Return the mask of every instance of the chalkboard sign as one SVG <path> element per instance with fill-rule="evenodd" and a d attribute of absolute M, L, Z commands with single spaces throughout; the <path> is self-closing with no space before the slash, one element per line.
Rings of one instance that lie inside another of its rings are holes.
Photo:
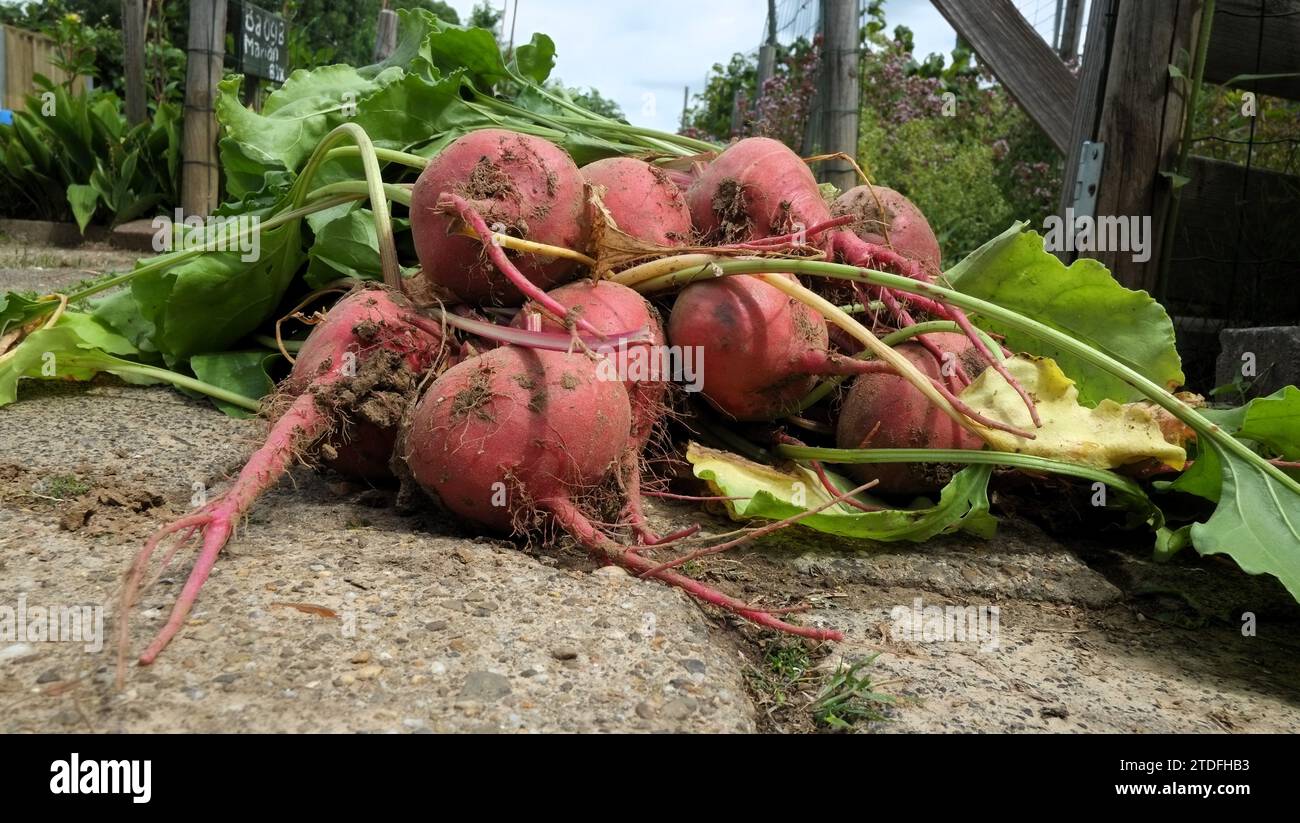
<path fill-rule="evenodd" d="M 287 61 L 287 26 L 283 17 L 246 3 L 232 4 L 233 12 L 234 55 L 240 71 L 245 74 L 278 82 L 285 81 Z"/>

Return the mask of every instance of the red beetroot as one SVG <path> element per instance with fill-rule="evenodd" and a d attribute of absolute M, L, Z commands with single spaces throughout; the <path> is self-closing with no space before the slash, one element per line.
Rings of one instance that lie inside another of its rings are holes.
<path fill-rule="evenodd" d="M 905 258 L 919 262 L 928 279 L 934 279 L 941 271 L 942 256 L 937 238 L 921 211 L 907 198 L 895 190 L 882 186 L 860 185 L 841 194 L 830 207 L 833 216 L 850 215 L 856 220 L 850 227 L 856 236 L 870 244 L 890 247 Z"/>
<path fill-rule="evenodd" d="M 624 379 L 632 406 L 634 439 L 642 445 L 649 438 L 655 425 L 662 416 L 667 388 L 666 375 L 660 375 L 657 360 L 665 340 L 659 314 L 640 294 L 625 286 L 609 281 L 593 281 L 585 279 L 550 290 L 549 295 L 566 309 L 577 310 L 575 314 L 589 321 L 598 333 L 609 335 L 647 327 L 650 333 L 650 344 L 629 346 L 625 354 L 611 353 L 624 375 L 648 374 L 660 379 Z M 516 316 L 511 325 L 525 329 L 530 314 L 539 315 L 534 304 L 528 304 Z M 564 327 L 547 317 L 541 316 L 541 331 L 564 332 Z"/>
<path fill-rule="evenodd" d="M 982 449 L 983 441 L 956 423 L 932 404 L 924 395 L 901 376 L 891 373 L 862 374 L 856 378 L 841 407 L 836 435 L 839 448 L 887 448 Z M 901 463 L 897 464 L 857 464 L 844 466 L 853 476 L 863 481 L 878 477 L 880 482 L 876 489 L 880 493 L 915 494 L 936 491 L 948 482 L 956 469 L 951 465 L 927 463 Z M 933 333 L 924 336 L 943 353 L 945 363 L 940 362 L 920 344 L 913 342 L 901 343 L 896 349 L 923 373 L 942 382 L 957 368 L 965 368 L 972 377 L 982 371 L 984 364 L 966 336 L 949 333 Z"/>
<path fill-rule="evenodd" d="M 731 610 L 763 626 L 818 639 L 839 639 L 841 635 L 833 630 L 795 626 L 672 571 L 655 569 L 659 565 L 632 549 L 618 545 L 598 530 L 583 510 L 583 498 L 598 495 L 610 479 L 631 436 L 631 409 L 622 383 L 597 379 L 595 363 L 583 355 L 502 346 L 449 369 L 431 386 L 414 409 L 397 445 L 418 484 L 453 512 L 499 531 L 531 527 L 548 517 L 601 560 L 677 585 L 703 601 Z"/>
<path fill-rule="evenodd" d="M 669 315 L 668 338 L 676 347 L 701 347 L 703 394 L 712 405 L 731 418 L 744 421 L 769 420 L 796 412 L 803 397 L 815 386 L 816 375 L 838 372 L 827 356 L 828 335 L 825 321 L 817 312 L 754 276 L 740 275 L 693 283 L 679 294 Z"/>
<path fill-rule="evenodd" d="M 582 167 L 581 173 L 589 184 L 606 188 L 601 202 L 621 231 L 644 242 L 665 246 L 683 245 L 690 240 L 692 230 L 690 213 L 683 193 L 663 170 L 636 158 L 617 157 L 600 160 Z"/>
<path fill-rule="evenodd" d="M 487 129 L 473 132 L 452 142 L 424 168 L 413 188 L 411 210 L 412 233 L 425 278 L 471 304 L 520 305 L 525 296 L 499 272 L 486 255 L 481 240 L 458 234 L 463 221 L 440 202 L 445 194 L 459 196 L 496 231 L 544 244 L 579 250 L 586 248 L 589 233 L 583 178 L 567 153 L 547 140 L 504 130 Z M 577 265 L 572 259 L 506 252 L 523 276 L 544 290 L 572 278 Z"/>
<path fill-rule="evenodd" d="M 687 192 L 687 200 L 696 230 L 707 239 L 723 243 L 737 243 L 786 234 L 819 225 L 832 217 L 809 167 L 785 145 L 773 139 L 756 137 L 742 140 L 732 145 L 706 166 Z M 810 239 L 819 245 L 821 240 Z"/>
<path fill-rule="evenodd" d="M 499 531 L 531 526 L 534 514 L 551 510 L 553 503 L 596 493 L 604 480 L 612 476 L 630 439 L 632 419 L 628 395 L 621 383 L 597 379 L 594 362 L 584 355 L 502 346 L 450 368 L 429 387 L 415 408 L 399 442 L 399 450 L 417 483 L 454 513 Z"/>
<path fill-rule="evenodd" d="M 601 366 L 614 365 L 616 373 L 621 375 L 631 403 L 632 423 L 632 439 L 622 458 L 622 474 L 628 518 L 640 541 L 647 543 L 658 542 L 658 538 L 650 529 L 644 517 L 640 487 L 640 455 L 664 413 L 669 375 L 660 374 L 659 358 L 665 338 L 658 312 L 640 295 L 628 287 L 609 281 L 580 280 L 552 290 L 548 295 L 566 309 L 575 310 L 601 333 L 612 334 L 633 329 L 648 328 L 651 336 L 649 345 L 637 345 L 604 355 L 611 359 Z M 530 314 L 538 316 L 529 303 L 516 317 L 512 325 L 525 328 Z M 542 330 L 561 331 L 563 327 L 551 320 L 543 319 Z"/>

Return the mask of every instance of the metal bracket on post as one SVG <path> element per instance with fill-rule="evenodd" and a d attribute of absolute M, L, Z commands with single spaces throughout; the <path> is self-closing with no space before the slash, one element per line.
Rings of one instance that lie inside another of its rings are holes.
<path fill-rule="evenodd" d="M 1083 141 L 1080 156 L 1072 205 L 1073 214 L 1075 218 L 1082 216 L 1095 217 L 1097 194 L 1105 153 L 1105 144 L 1100 142 Z"/>

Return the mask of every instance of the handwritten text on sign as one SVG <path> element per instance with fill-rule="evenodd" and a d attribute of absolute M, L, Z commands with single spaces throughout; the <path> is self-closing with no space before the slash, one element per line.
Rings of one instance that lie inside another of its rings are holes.
<path fill-rule="evenodd" d="M 287 57 L 287 27 L 284 18 L 251 5 L 243 3 L 240 30 L 237 36 L 241 68 L 244 73 L 278 82 L 285 81 Z"/>

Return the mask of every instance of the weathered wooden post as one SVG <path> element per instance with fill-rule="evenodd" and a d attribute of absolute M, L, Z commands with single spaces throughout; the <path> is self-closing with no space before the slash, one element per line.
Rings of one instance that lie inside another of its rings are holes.
<path fill-rule="evenodd" d="M 1078 83 L 1050 46 L 1028 23 L 1010 0 L 985 0 L 979 4 L 956 0 L 931 0 L 936 8 L 990 69 L 1023 109 L 1062 153 L 1068 152 L 1074 103 L 1077 93 Z"/>
<path fill-rule="evenodd" d="M 125 85 L 125 105 L 128 122 L 133 126 L 145 121 L 147 115 L 144 73 L 144 21 L 142 0 L 122 0 L 122 23 L 124 51 Z"/>
<path fill-rule="evenodd" d="M 1168 55 L 1193 51 L 1202 9 L 1201 0 L 1171 0 L 1167 3 L 1121 2 L 1118 7 L 1095 141 L 1105 145 L 1104 160 L 1096 201 L 1096 216 L 1149 218 L 1152 230 L 1148 260 L 1137 261 L 1129 250 L 1107 250 L 1088 253 L 1102 261 L 1123 285 L 1156 294 L 1163 228 L 1170 201 L 1170 185 L 1159 173 L 1174 166 L 1187 102 L 1185 94 L 1169 94 L 1173 80 L 1168 69 Z"/>
<path fill-rule="evenodd" d="M 187 215 L 207 216 L 219 203 L 220 180 L 217 149 L 218 128 L 215 117 L 215 104 L 218 84 L 222 76 L 227 5 L 226 0 L 191 0 L 190 8 L 183 132 L 182 208 Z"/>
<path fill-rule="evenodd" d="M 1078 45 L 1083 22 L 1084 6 L 1083 0 L 1067 0 L 1062 23 L 1062 32 L 1059 47 L 1059 53 L 1062 60 L 1068 61 L 1078 56 Z"/>
<path fill-rule="evenodd" d="M 824 117 L 823 152 L 828 153 L 842 152 L 850 157 L 855 157 L 857 152 L 860 101 L 858 40 L 859 36 L 859 8 L 857 0 L 826 0 L 825 37 L 826 107 Z M 826 163 L 824 170 L 824 180 L 845 191 L 857 184 L 856 172 L 848 162 L 837 160 Z"/>
<path fill-rule="evenodd" d="M 777 39 L 776 34 L 776 19 L 775 0 L 768 0 L 768 11 L 767 34 L 764 44 L 760 46 L 758 54 L 757 79 L 757 97 L 761 99 L 765 83 L 774 76 Z"/>
<path fill-rule="evenodd" d="M 398 18 L 396 13 L 392 10 L 385 7 L 380 10 L 376 30 L 376 40 L 373 57 L 375 62 L 383 61 L 395 51 L 397 40 L 397 30 Z"/>

